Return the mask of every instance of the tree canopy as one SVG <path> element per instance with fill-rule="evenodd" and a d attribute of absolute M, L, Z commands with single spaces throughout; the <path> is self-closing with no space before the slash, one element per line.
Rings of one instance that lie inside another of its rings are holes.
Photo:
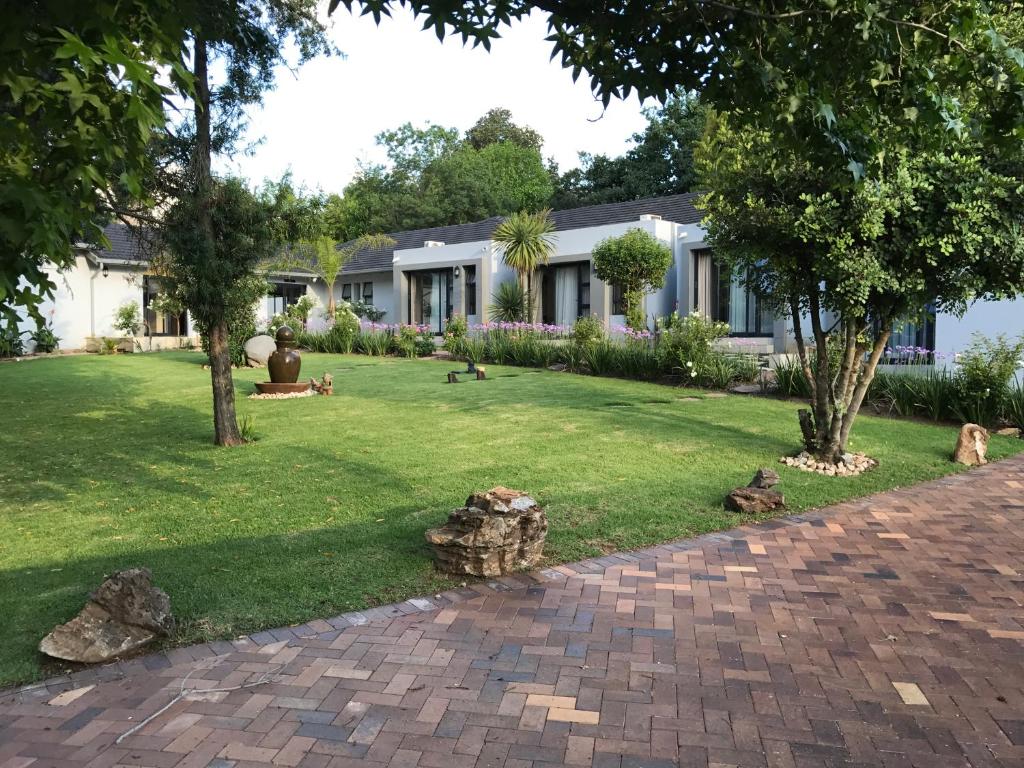
<path fill-rule="evenodd" d="M 632 136 L 633 146 L 621 156 L 580 154 L 581 166 L 561 174 L 552 168 L 558 179 L 552 205 L 558 209 L 683 193 L 694 190 L 693 151 L 703 132 L 708 109 L 694 93 L 679 92 L 671 95 L 663 106 L 644 109 L 644 115 L 648 122 L 646 128 Z"/>
<path fill-rule="evenodd" d="M 595 275 L 604 282 L 621 288 L 627 324 L 636 331 L 646 329 L 646 321 L 642 307 L 644 294 L 662 288 L 667 273 L 672 264 L 672 253 L 670 247 L 640 228 L 633 228 L 623 235 L 603 240 L 596 245 L 592 253 Z"/>

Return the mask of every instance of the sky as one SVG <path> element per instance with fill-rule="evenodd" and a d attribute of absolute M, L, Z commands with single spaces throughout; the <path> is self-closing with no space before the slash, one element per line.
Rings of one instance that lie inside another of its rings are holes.
<path fill-rule="evenodd" d="M 646 125 L 636 96 L 624 101 L 613 100 L 606 111 L 592 96 L 585 73 L 575 84 L 569 71 L 550 59 L 551 45 L 545 41 L 546 18 L 538 12 L 504 30 L 489 52 L 463 45 L 458 37 L 439 42 L 432 31 L 423 31 L 411 13 L 401 8 L 377 27 L 370 17 L 359 17 L 339 9 L 331 19 L 331 38 L 345 56 L 315 59 L 294 73 L 282 68 L 276 89 L 266 95 L 263 107 L 250 110 L 249 141 L 262 140 L 251 155 L 220 163 L 217 170 L 237 173 L 257 183 L 290 170 L 295 184 L 339 193 L 358 169 L 358 161 L 381 161 L 385 158 L 373 139 L 380 132 L 409 121 L 418 126 L 429 122 L 466 130 L 490 108 L 510 108 L 515 122 L 533 127 L 545 138 L 544 157 L 553 156 L 563 170 L 578 165 L 578 151 L 618 155 L 630 146 L 629 137 Z"/>

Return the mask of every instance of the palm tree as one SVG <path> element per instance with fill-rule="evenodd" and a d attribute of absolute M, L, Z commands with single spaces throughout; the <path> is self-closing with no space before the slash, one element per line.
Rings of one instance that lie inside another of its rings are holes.
<path fill-rule="evenodd" d="M 520 282 L 525 282 L 526 290 L 526 315 L 529 322 L 534 322 L 534 295 L 532 281 L 533 274 L 539 266 L 547 264 L 555 249 L 556 236 L 554 234 L 555 228 L 550 209 L 545 209 L 535 213 L 519 212 L 506 217 L 494 230 L 492 238 L 502 256 L 504 263 L 519 274 Z"/>
<path fill-rule="evenodd" d="M 300 240 L 295 244 L 295 261 L 302 267 L 311 271 L 325 282 L 327 290 L 328 300 L 327 313 L 333 318 L 336 307 L 334 293 L 334 286 L 345 265 L 361 250 L 384 248 L 393 245 L 395 241 L 387 235 L 363 235 L 348 243 L 338 244 L 330 237 L 324 236 Z"/>

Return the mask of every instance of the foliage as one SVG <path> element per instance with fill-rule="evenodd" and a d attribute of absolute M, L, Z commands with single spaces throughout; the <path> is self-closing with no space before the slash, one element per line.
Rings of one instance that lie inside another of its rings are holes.
<path fill-rule="evenodd" d="M 973 337 L 971 346 L 957 357 L 956 368 L 953 379 L 956 393 L 954 412 L 961 421 L 990 426 L 997 424 L 1004 411 L 1018 367 L 1024 367 L 1024 336 L 1012 342 L 1003 334 L 991 339 L 977 334 Z"/>
<path fill-rule="evenodd" d="M 391 328 L 387 326 L 379 326 L 375 324 L 371 324 L 363 328 L 354 343 L 354 350 L 361 353 L 376 356 L 384 356 L 390 352 L 394 341 Z"/>
<path fill-rule="evenodd" d="M 375 307 L 360 300 L 349 302 L 349 309 L 359 318 L 364 318 L 371 322 L 379 322 L 387 315 L 386 311 Z"/>
<path fill-rule="evenodd" d="M 60 339 L 55 333 L 52 327 L 47 324 L 30 332 L 29 337 L 34 342 L 34 351 L 38 353 L 50 353 L 56 351 L 59 345 Z"/>
<path fill-rule="evenodd" d="M 376 139 L 388 156 L 388 164 L 364 166 L 338 199 L 330 205 L 339 231 L 349 239 L 368 232 L 398 231 L 467 222 L 524 210 L 536 210 L 548 204 L 553 192 L 553 182 L 537 148 L 526 140 L 531 130 L 506 122 L 493 110 L 461 140 L 457 130 L 428 124 L 425 128 L 417 128 L 408 123 L 395 130 L 380 133 Z M 506 135 L 509 140 L 494 140 Z"/>
<path fill-rule="evenodd" d="M 663 287 L 666 274 L 672 263 L 671 249 L 649 233 L 639 228 L 633 228 L 623 235 L 602 240 L 593 249 L 592 256 L 595 274 L 604 282 L 622 287 L 624 308 L 628 326 L 636 330 L 644 330 L 647 324 L 643 309 L 643 295 Z"/>
<path fill-rule="evenodd" d="M 103 336 L 100 340 L 100 345 L 98 351 L 99 355 L 112 355 L 118 352 L 120 345 L 120 339 Z"/>
<path fill-rule="evenodd" d="M 307 293 L 302 295 L 295 303 L 287 306 L 283 313 L 277 313 L 270 319 L 266 331 L 268 335 L 274 336 L 279 328 L 286 325 L 297 332 L 305 330 L 311 310 L 318 304 L 315 296 Z"/>
<path fill-rule="evenodd" d="M 560 209 L 684 193 L 693 190 L 696 183 L 692 151 L 703 133 L 708 108 L 702 104 L 696 94 L 679 91 L 670 95 L 663 106 L 643 109 L 648 123 L 642 133 L 632 135 L 633 146 L 623 155 L 613 158 L 582 153 L 580 166 L 559 175 L 552 207 Z"/>
<path fill-rule="evenodd" d="M 554 224 L 549 208 L 533 213 L 521 211 L 505 218 L 495 229 L 491 236 L 493 242 L 505 265 L 517 272 L 521 284 L 525 284 L 526 321 L 534 322 L 534 293 L 532 278 L 537 268 L 548 263 L 555 250 L 556 237 Z"/>
<path fill-rule="evenodd" d="M 504 322 L 520 322 L 524 320 L 526 309 L 526 297 L 524 287 L 517 281 L 509 280 L 500 284 L 492 297 L 493 301 L 489 308 L 489 314 L 492 320 Z"/>
<path fill-rule="evenodd" d="M 583 347 L 606 338 L 606 330 L 603 323 L 594 315 L 578 318 L 573 325 L 571 335 L 571 342 L 577 345 Z"/>
<path fill-rule="evenodd" d="M 1016 386 L 1011 388 L 1006 399 L 1006 420 L 1008 424 L 1018 429 L 1022 439 L 1024 439 L 1024 381 L 1020 381 Z"/>
<path fill-rule="evenodd" d="M 445 330 L 443 345 L 444 349 L 450 353 L 454 358 L 465 354 L 465 347 L 468 331 L 468 324 L 465 316 L 459 313 L 455 313 L 447 322 Z"/>
<path fill-rule="evenodd" d="M 483 116 L 466 132 L 465 141 L 468 145 L 478 150 L 494 144 L 509 144 L 539 152 L 543 144 L 543 140 L 539 133 L 528 127 L 515 124 L 510 110 L 503 108 L 493 108 Z"/>
<path fill-rule="evenodd" d="M 135 301 L 128 301 L 120 306 L 116 312 L 113 327 L 117 330 L 121 331 L 124 335 L 133 337 L 138 335 L 143 327 L 144 323 L 139 303 Z"/>
<path fill-rule="evenodd" d="M 711 374 L 709 370 L 712 359 L 722 354 L 715 352 L 713 346 L 715 341 L 726 336 L 729 330 L 727 324 L 711 320 L 699 313 L 695 312 L 681 317 L 674 313 L 666 324 L 658 345 L 658 352 L 663 369 L 680 376 L 684 383 L 697 383 Z"/>
<path fill-rule="evenodd" d="M 56 288 L 43 266 L 49 261 L 60 270 L 73 265 L 75 240 L 106 245 L 102 232 L 110 187 L 117 185 L 136 199 L 145 197 L 139 183 L 151 166 L 146 146 L 165 120 L 164 104 L 169 82 L 184 88 L 188 82 L 181 65 L 184 13 L 179 5 L 165 0 L 75 3 L 58 0 L 41 0 L 29 3 L 6 3 L 0 35 L 0 193 L 0 326 L 14 326 L 18 320 L 18 309 L 26 311 L 41 327 L 40 302 Z"/>
<path fill-rule="evenodd" d="M 1023 198 L 1017 169 L 992 161 L 996 154 L 975 146 L 968 153 L 924 150 L 894 152 L 866 183 L 848 189 L 834 185 L 835 170 L 803 151 L 791 151 L 768 132 L 734 128 L 729 119 L 716 115 L 697 154 L 697 166 L 709 191 L 702 201 L 706 214 L 707 239 L 725 268 L 742 276 L 748 288 L 776 307 L 789 309 L 801 363 L 811 386 L 812 434 L 804 436 L 821 457 L 833 459 L 842 452 L 880 361 L 885 354 L 892 327 L 930 303 L 944 311 L 961 312 L 973 300 L 1011 296 L 1024 289 L 1024 242 L 1018 234 Z M 834 366 L 828 366 L 829 347 L 838 352 Z"/>
<path fill-rule="evenodd" d="M 239 430 L 243 439 L 247 442 L 253 442 L 259 439 L 256 429 L 255 417 L 251 414 L 244 414 L 239 420 Z"/>
<path fill-rule="evenodd" d="M 18 357 L 24 354 L 23 332 L 19 330 L 16 324 L 12 325 L 0 327 L 0 358 Z"/>
<path fill-rule="evenodd" d="M 334 286 L 345 265 L 361 251 L 381 249 L 394 245 L 394 239 L 386 235 L 375 234 L 369 235 L 362 235 L 349 242 L 342 244 L 337 243 L 332 235 L 322 234 L 294 241 L 283 262 L 279 261 L 278 265 L 287 268 L 297 268 L 307 270 L 323 280 L 327 290 L 328 298 L 327 312 L 330 316 L 335 310 Z M 325 221 L 321 226 L 328 226 Z"/>

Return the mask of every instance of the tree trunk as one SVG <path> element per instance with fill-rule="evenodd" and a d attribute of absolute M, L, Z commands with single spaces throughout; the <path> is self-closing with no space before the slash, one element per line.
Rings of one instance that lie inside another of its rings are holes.
<path fill-rule="evenodd" d="M 218 446 L 234 446 L 244 444 L 236 419 L 234 404 L 234 393 L 229 346 L 229 331 L 225 321 L 221 320 L 209 329 L 209 342 L 214 408 L 215 441 Z"/>
<path fill-rule="evenodd" d="M 332 282 L 327 285 L 327 293 L 328 299 L 327 312 L 330 318 L 333 319 L 336 311 L 336 304 L 334 294 L 334 282 Z"/>
<path fill-rule="evenodd" d="M 528 271 L 526 274 L 526 311 L 527 313 L 526 322 L 530 323 L 534 323 L 533 299 L 532 276 L 532 271 Z"/>
<path fill-rule="evenodd" d="M 211 254 L 215 246 L 210 204 L 213 183 L 211 171 L 211 121 L 210 108 L 211 98 L 209 85 L 207 44 L 201 33 L 196 33 L 194 56 L 196 143 L 193 159 L 193 180 L 197 202 L 197 226 L 206 240 Z M 223 317 L 209 327 L 209 353 L 212 379 L 215 445 L 232 446 L 244 443 L 239 430 L 234 405 L 234 397 L 229 344 L 229 329 Z"/>

